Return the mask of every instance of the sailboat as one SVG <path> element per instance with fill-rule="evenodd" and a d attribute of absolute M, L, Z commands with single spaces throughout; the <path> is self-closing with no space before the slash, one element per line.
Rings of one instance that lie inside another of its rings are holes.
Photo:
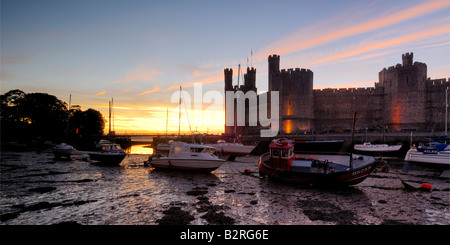
<path fill-rule="evenodd" d="M 447 172 L 450 165 L 450 146 L 446 143 L 433 142 L 417 147 L 412 146 L 410 150 L 406 154 L 405 161 L 413 162 L 424 163 L 429 166 L 445 167 Z M 447 86 L 445 97 L 445 141 L 449 138 L 447 133 L 448 123 L 448 88 Z"/>
<path fill-rule="evenodd" d="M 168 156 L 163 156 L 159 151 L 154 153 L 144 164 L 156 168 L 175 169 L 188 170 L 203 171 L 210 172 L 220 167 L 225 161 L 217 156 L 216 151 L 213 147 L 197 144 L 190 144 L 183 142 L 176 141 L 171 144 Z M 180 138 L 181 103 L 181 97 L 182 87 L 180 86 L 179 115 L 179 131 L 178 135 Z"/>
<path fill-rule="evenodd" d="M 237 143 L 236 140 L 236 127 L 237 123 L 236 114 L 234 116 L 234 138 L 232 144 L 231 142 L 227 142 L 224 140 L 219 140 L 214 144 L 209 144 L 209 146 L 214 147 L 221 155 L 221 157 L 227 159 L 231 161 L 234 161 L 236 157 L 249 155 L 254 149 L 257 145 L 244 145 L 241 143 Z M 240 63 L 238 66 L 238 86 L 239 88 L 240 67 Z"/>

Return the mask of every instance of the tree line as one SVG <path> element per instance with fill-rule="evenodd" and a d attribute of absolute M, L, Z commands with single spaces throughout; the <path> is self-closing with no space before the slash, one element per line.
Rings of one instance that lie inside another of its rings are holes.
<path fill-rule="evenodd" d="M 105 124 L 105 120 L 100 112 L 94 109 L 81 110 L 80 106 L 73 106 L 69 108 L 66 102 L 59 100 L 56 96 L 43 93 L 26 93 L 20 90 L 15 89 L 0 95 L 1 103 L 0 113 L 1 139 L 2 142 L 12 141 L 27 142 L 34 140 L 47 140 L 59 142 L 78 143 L 99 140 L 103 134 Z"/>

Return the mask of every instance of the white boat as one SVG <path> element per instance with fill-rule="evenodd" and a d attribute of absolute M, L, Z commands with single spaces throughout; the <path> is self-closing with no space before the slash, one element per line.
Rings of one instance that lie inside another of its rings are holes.
<path fill-rule="evenodd" d="M 413 162 L 426 163 L 436 165 L 445 166 L 449 167 L 450 165 L 450 146 L 447 146 L 446 148 L 442 150 L 430 149 L 425 150 L 421 149 L 419 151 L 418 148 L 412 148 L 407 152 L 405 157 L 405 161 Z"/>
<path fill-rule="evenodd" d="M 358 151 L 371 152 L 392 152 L 400 150 L 401 146 L 402 147 L 401 143 L 400 145 L 396 145 L 378 144 L 371 144 L 370 142 L 366 142 L 362 144 L 356 144 L 354 145 L 354 149 Z"/>
<path fill-rule="evenodd" d="M 177 169 L 190 170 L 205 171 L 210 172 L 220 167 L 225 161 L 225 160 L 219 158 L 215 153 L 215 149 L 209 146 L 197 144 L 191 144 L 177 141 L 172 143 L 168 156 L 162 156 L 157 152 L 149 158 L 149 160 L 145 163 L 155 168 L 162 168 Z"/>
<path fill-rule="evenodd" d="M 74 147 L 65 143 L 60 143 L 62 144 L 55 145 L 53 148 L 53 152 L 56 158 L 65 157 L 69 157 L 74 154 L 76 150 L 75 149 Z"/>
<path fill-rule="evenodd" d="M 159 151 L 163 151 L 167 152 L 170 151 L 171 145 L 173 141 L 172 139 L 171 141 L 170 141 L 167 143 L 161 143 L 156 146 L 156 149 Z"/>
<path fill-rule="evenodd" d="M 240 156 L 245 156 L 251 153 L 256 146 L 257 145 L 244 145 L 241 143 L 229 143 L 223 140 L 219 140 L 214 144 L 207 145 L 213 147 L 216 151 L 220 153 L 222 157 L 228 157 L 230 161 L 231 160 L 234 160 L 235 157 Z"/>

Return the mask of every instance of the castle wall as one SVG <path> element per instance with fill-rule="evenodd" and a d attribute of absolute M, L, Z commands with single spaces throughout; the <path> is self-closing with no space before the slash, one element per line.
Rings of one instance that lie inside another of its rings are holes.
<path fill-rule="evenodd" d="M 450 87 L 450 78 L 448 79 L 433 79 L 435 80 L 428 79 L 425 84 L 426 86 L 426 100 L 425 109 L 426 127 L 430 130 L 445 129 L 445 117 L 446 103 L 445 92 L 449 93 L 447 89 Z M 450 122 L 450 111 L 447 115 L 448 122 Z M 450 94 L 448 99 L 450 102 Z"/>
<path fill-rule="evenodd" d="M 382 106 L 382 90 L 373 88 L 351 88 L 347 89 L 328 89 L 314 90 L 314 130 L 318 132 L 351 130 L 353 119 L 353 113 L 357 112 L 357 129 L 363 129 L 367 128 L 373 130 L 377 130 L 383 127 Z"/>
<path fill-rule="evenodd" d="M 287 69 L 280 70 L 280 56 L 275 54 L 268 57 L 268 82 L 269 91 L 279 91 L 279 98 L 280 134 L 299 134 L 312 131 L 319 132 L 350 130 L 352 126 L 353 112 L 357 112 L 357 120 L 356 129 L 361 130 L 365 129 L 379 131 L 384 129 L 388 131 L 431 130 L 443 130 L 445 126 L 445 90 L 449 87 L 450 79 L 427 79 L 427 65 L 419 62 L 413 62 L 413 53 L 402 54 L 402 64 L 385 68 L 379 72 L 379 80 L 374 87 L 364 88 L 330 89 L 313 90 L 313 72 L 308 69 Z M 256 70 L 247 68 L 247 74 L 245 74 L 245 84 L 237 88 L 232 86 L 232 69 L 225 69 L 225 91 L 256 91 Z M 260 127 L 248 127 L 248 105 L 246 105 L 246 126 L 238 128 L 237 134 L 259 134 Z M 226 127 L 225 133 L 233 133 L 233 127 Z M 268 116 L 271 117 L 270 106 L 268 106 Z M 450 123 L 450 112 L 447 119 Z M 270 105 L 270 95 L 268 101 Z"/>

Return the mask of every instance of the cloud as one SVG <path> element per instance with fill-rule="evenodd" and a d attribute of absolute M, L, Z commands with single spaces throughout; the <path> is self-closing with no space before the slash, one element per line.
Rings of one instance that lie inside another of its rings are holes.
<path fill-rule="evenodd" d="M 395 37 L 390 39 L 373 41 L 369 43 L 365 43 L 364 45 L 359 45 L 358 47 L 354 47 L 344 52 L 339 53 L 322 59 L 311 62 L 310 64 L 313 65 L 321 64 L 343 59 L 367 53 L 381 49 L 387 49 L 413 42 L 425 38 L 429 38 L 446 34 L 449 34 L 450 26 L 447 22 L 447 24 L 430 29 L 401 36 Z M 383 54 L 384 53 L 378 54 L 367 55 L 362 58 L 368 58 L 374 56 L 379 56 Z"/>
<path fill-rule="evenodd" d="M 150 65 L 146 63 L 143 63 L 129 71 L 126 75 L 119 79 L 113 82 L 114 83 L 125 83 L 129 82 L 148 81 L 153 80 L 157 78 L 160 74 L 161 76 L 162 72 L 155 70 L 155 68 Z"/>
<path fill-rule="evenodd" d="M 209 73 L 210 75 L 202 79 L 197 80 L 192 82 L 176 85 L 173 85 L 167 88 L 165 91 L 171 91 L 169 90 L 179 89 L 181 85 L 184 88 L 188 87 L 192 87 L 197 83 L 206 84 L 218 82 L 222 82 L 224 78 L 223 75 L 222 71 L 215 71 L 217 72 Z"/>
<path fill-rule="evenodd" d="M 269 54 L 275 53 L 280 55 L 284 55 L 313 48 L 322 45 L 337 41 L 338 40 L 387 27 L 428 14 L 433 12 L 438 11 L 450 6 L 450 1 L 446 0 L 435 0 L 433 1 L 428 1 L 401 11 L 387 14 L 378 14 L 377 17 L 362 22 L 357 20 L 349 21 L 350 15 L 345 14 L 328 19 L 307 28 L 303 28 L 296 32 L 274 43 L 256 55 L 256 59 L 259 61 L 265 60 Z M 345 23 L 338 27 L 334 23 Z M 355 25 L 347 24 L 349 23 L 360 23 Z"/>
<path fill-rule="evenodd" d="M 138 95 L 143 95 L 152 93 L 156 92 L 160 90 L 160 88 L 161 87 L 157 86 L 152 90 L 149 90 L 141 93 Z"/>
<path fill-rule="evenodd" d="M 96 93 L 95 96 L 103 95 L 106 94 L 106 91 L 101 91 L 103 92 Z"/>

